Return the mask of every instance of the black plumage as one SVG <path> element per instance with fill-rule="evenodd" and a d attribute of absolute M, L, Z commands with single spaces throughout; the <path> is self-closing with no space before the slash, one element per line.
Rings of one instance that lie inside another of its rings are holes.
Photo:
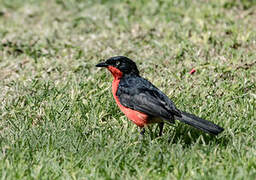
<path fill-rule="evenodd" d="M 174 104 L 166 95 L 147 80 L 143 78 L 136 74 L 128 74 L 130 75 L 125 75 L 120 81 L 117 93 L 116 95 L 118 96 L 121 104 L 134 110 L 136 110 L 147 114 L 153 117 L 160 117 L 165 120 L 169 121 L 172 120 L 174 115 L 180 117 L 181 117 L 181 112 L 176 108 Z"/>
<path fill-rule="evenodd" d="M 105 62 L 97 64 L 97 67 L 107 67 L 111 66 L 117 69 L 122 72 L 122 76 L 119 82 L 117 91 L 115 95 L 117 96 L 120 102 L 124 107 L 134 110 L 147 114 L 151 118 L 160 118 L 164 121 L 158 122 L 160 126 L 160 135 L 162 132 L 163 122 L 168 122 L 173 123 L 175 119 L 192 126 L 203 131 L 211 134 L 216 135 L 223 131 L 224 129 L 217 125 L 211 122 L 198 117 L 192 114 L 177 109 L 174 103 L 160 90 L 147 80 L 140 76 L 136 64 L 130 59 L 126 57 L 122 56 L 118 56 L 107 59 Z"/>

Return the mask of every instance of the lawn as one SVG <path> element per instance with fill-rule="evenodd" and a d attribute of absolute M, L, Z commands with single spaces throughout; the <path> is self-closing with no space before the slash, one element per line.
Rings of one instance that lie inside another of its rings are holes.
<path fill-rule="evenodd" d="M 0 0 L 0 7 L 0 178 L 5 179 L 197 179 L 256 179 L 256 27 L 256 2 L 252 0 L 233 1 L 229 0 L 168 0 L 155 1 L 139 0 L 86 0 Z M 105 59 L 117 55 L 124 55 L 136 61 L 142 75 L 162 90 L 176 103 L 177 107 L 211 121 L 223 127 L 225 131 L 216 138 L 178 122 L 173 126 L 165 126 L 162 138 L 157 136 L 157 126 L 150 126 L 142 139 L 137 127 L 127 119 L 118 109 L 111 94 L 111 74 L 105 70 L 95 68 L 95 64 Z M 193 67 L 197 71 L 192 75 L 188 73 Z"/>

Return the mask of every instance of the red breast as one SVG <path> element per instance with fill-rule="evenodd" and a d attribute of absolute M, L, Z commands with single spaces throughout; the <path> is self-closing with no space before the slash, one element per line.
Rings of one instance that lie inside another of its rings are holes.
<path fill-rule="evenodd" d="M 133 110 L 122 105 L 119 100 L 117 96 L 116 97 L 116 92 L 117 92 L 120 80 L 120 79 L 123 75 L 123 73 L 118 69 L 112 66 L 107 66 L 108 70 L 111 72 L 114 77 L 114 79 L 112 83 L 112 92 L 115 100 L 117 104 L 121 110 L 128 118 L 129 119 L 134 122 L 137 126 L 142 127 L 149 123 L 149 119 L 147 114 L 134 110 Z"/>

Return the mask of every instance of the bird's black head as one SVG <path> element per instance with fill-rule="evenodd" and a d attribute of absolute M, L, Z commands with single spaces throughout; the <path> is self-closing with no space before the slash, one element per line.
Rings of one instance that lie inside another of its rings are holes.
<path fill-rule="evenodd" d="M 124 74 L 131 74 L 131 73 L 139 75 L 139 72 L 135 63 L 130 59 L 124 56 L 116 56 L 108 59 L 104 62 L 97 64 L 96 67 L 106 67 L 112 72 L 111 68 L 112 69 L 115 68 L 119 70 Z"/>

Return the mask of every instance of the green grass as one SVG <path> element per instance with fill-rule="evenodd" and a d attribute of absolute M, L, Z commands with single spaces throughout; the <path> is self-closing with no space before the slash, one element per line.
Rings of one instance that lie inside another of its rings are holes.
<path fill-rule="evenodd" d="M 12 0 L 1 0 L 0 6 L 0 176 L 4 179 L 211 179 L 256 179 L 256 20 L 256 2 L 247 0 L 236 1 L 226 0 L 207 1 L 192 0 L 148 1 L 72 0 Z M 214 122 L 225 128 L 224 132 L 216 138 L 177 122 L 174 126 L 165 126 L 163 137 L 156 137 L 157 126 L 150 127 L 142 141 L 135 125 L 128 121 L 115 105 L 111 92 L 111 84 L 112 78 L 109 72 L 93 67 L 101 60 L 117 55 L 125 55 L 135 60 L 143 76 L 147 78 L 168 95 L 176 103 L 177 107 Z M 192 76 L 188 73 L 193 67 L 197 70 Z"/>

